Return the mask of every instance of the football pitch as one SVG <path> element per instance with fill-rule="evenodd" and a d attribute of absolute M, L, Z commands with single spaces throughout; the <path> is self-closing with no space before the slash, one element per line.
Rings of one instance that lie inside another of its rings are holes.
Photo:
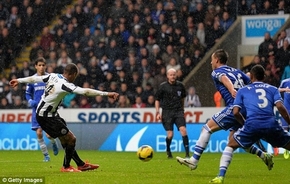
<path fill-rule="evenodd" d="M 207 183 L 218 174 L 219 160 L 222 153 L 205 153 L 202 157 L 197 170 L 191 171 L 186 167 L 180 164 L 174 159 L 167 159 L 165 153 L 154 153 L 153 159 L 148 162 L 143 162 L 139 160 L 134 152 L 111 152 L 89 151 L 78 151 L 81 158 L 100 165 L 99 170 L 76 173 L 61 173 L 60 168 L 62 165 L 64 152 L 61 150 L 58 156 L 51 155 L 51 162 L 42 162 L 43 157 L 40 151 L 0 151 L 0 184 L 5 183 L 10 184 L 19 183 L 16 179 L 21 178 L 44 179 L 43 184 L 122 184 L 200 184 Z M 274 157 L 274 167 L 270 172 L 264 163 L 256 156 L 245 153 L 236 153 L 231 164 L 224 182 L 226 184 L 290 184 L 290 178 L 289 174 L 290 168 L 290 160 L 285 160 L 282 155 Z M 173 156 L 184 156 L 184 153 L 173 153 Z M 75 164 L 72 160 L 72 165 L 75 166 Z"/>

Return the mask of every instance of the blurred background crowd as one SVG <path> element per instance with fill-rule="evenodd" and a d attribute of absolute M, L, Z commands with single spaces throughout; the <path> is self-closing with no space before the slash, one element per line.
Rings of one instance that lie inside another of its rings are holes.
<path fill-rule="evenodd" d="M 1 109 L 20 109 L 29 108 L 25 100 L 25 86 L 10 89 L 7 82 L 13 78 L 30 76 L 35 73 L 34 64 L 35 58 L 44 57 L 47 63 L 47 72 L 62 73 L 63 68 L 69 63 L 75 63 L 79 68 L 80 74 L 74 83 L 79 86 L 108 91 L 116 91 L 120 93 L 120 97 L 117 102 L 101 97 L 89 98 L 71 94 L 66 96 L 61 106 L 65 108 L 127 108 L 154 107 L 154 94 L 160 83 L 166 81 L 166 70 L 173 68 L 177 70 L 178 80 L 182 81 L 195 67 L 209 49 L 219 42 L 219 38 L 229 29 L 238 15 L 285 14 L 290 12 L 290 0 L 159 0 L 40 0 L 0 0 L 0 59 L 1 73 L 9 71 L 8 75 L 3 75 L 0 82 Z M 270 34 L 266 33 L 264 42 L 260 44 L 259 52 L 251 64 L 241 69 L 246 72 L 254 65 L 258 63 L 263 64 L 267 71 L 267 81 L 277 87 L 281 80 L 290 76 L 289 53 L 290 32 L 284 29 L 279 35 L 277 40 L 273 40 Z M 202 106 L 194 87 L 189 87 L 185 107 L 198 107 Z M 31 46 L 29 58 L 19 65 L 15 60 L 27 44 Z"/>

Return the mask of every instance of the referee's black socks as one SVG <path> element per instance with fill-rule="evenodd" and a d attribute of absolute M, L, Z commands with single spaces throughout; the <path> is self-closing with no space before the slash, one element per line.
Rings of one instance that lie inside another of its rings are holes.
<path fill-rule="evenodd" d="M 167 152 L 171 152 L 170 146 L 172 141 L 172 137 L 170 140 L 167 136 L 166 139 L 166 150 Z"/>

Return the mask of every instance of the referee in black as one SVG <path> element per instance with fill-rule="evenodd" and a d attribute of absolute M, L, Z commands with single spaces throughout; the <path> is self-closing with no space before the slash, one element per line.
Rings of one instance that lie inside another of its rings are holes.
<path fill-rule="evenodd" d="M 172 141 L 173 135 L 173 125 L 175 124 L 181 134 L 183 139 L 183 143 L 186 153 L 185 157 L 189 157 L 189 142 L 187 134 L 185 118 L 184 117 L 184 99 L 186 96 L 186 91 L 184 85 L 180 82 L 176 80 L 176 70 L 172 68 L 167 71 L 167 81 L 160 84 L 160 85 L 155 95 L 156 101 L 155 99 L 156 119 L 161 120 L 164 128 L 167 133 L 166 142 L 166 149 L 168 158 L 173 158 L 170 147 Z M 160 112 L 160 106 L 162 109 L 162 115 Z"/>

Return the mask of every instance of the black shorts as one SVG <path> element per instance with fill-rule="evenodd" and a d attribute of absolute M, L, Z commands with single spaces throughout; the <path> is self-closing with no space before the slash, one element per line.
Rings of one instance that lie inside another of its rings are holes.
<path fill-rule="evenodd" d="M 166 131 L 173 131 L 173 125 L 175 124 L 178 129 L 178 131 L 181 126 L 186 126 L 186 124 L 184 116 L 184 111 L 168 110 L 162 110 L 162 122 L 163 126 Z"/>
<path fill-rule="evenodd" d="M 62 136 L 66 135 L 69 131 L 69 129 L 67 127 L 66 123 L 63 118 L 59 117 L 60 116 L 54 117 L 42 117 L 37 115 L 36 117 L 39 124 L 44 131 L 53 138 L 61 137 Z"/>

